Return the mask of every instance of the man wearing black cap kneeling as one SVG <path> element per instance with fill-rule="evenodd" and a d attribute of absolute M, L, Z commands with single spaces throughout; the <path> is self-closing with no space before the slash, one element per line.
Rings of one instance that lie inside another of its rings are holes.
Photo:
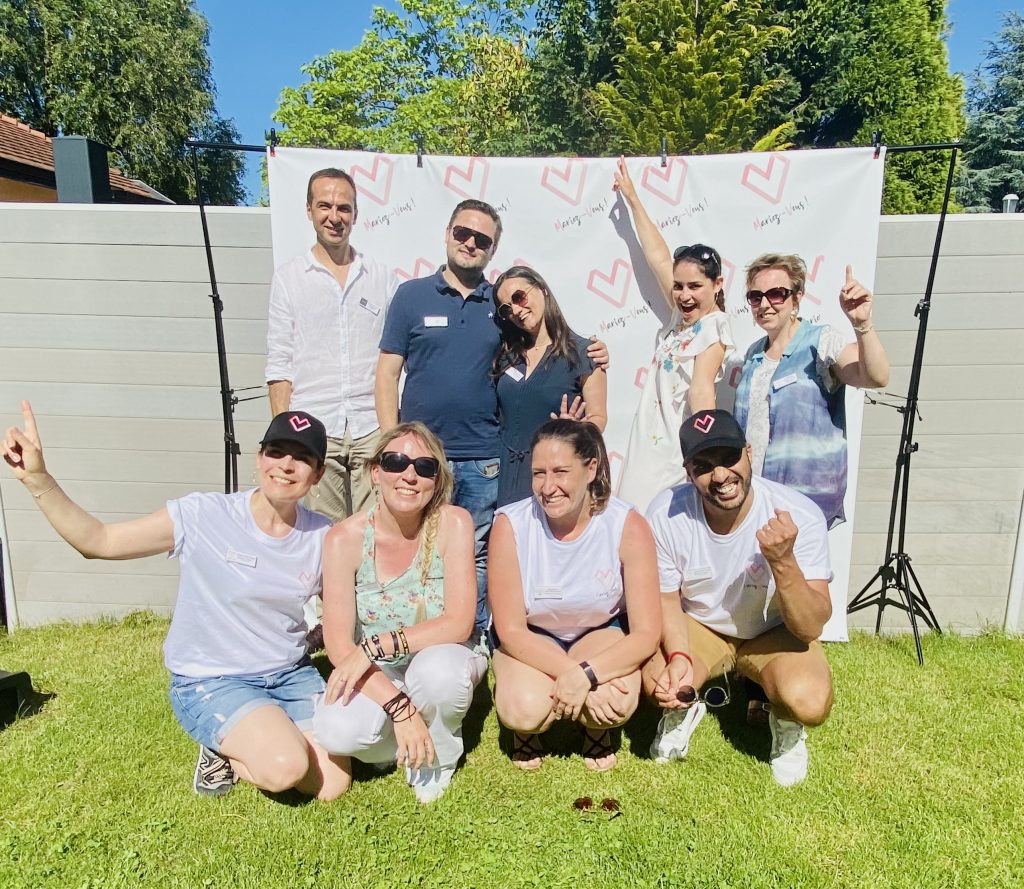
<path fill-rule="evenodd" d="M 752 475 L 749 450 L 742 430 L 729 412 L 705 409 L 685 420 L 680 430 L 680 444 L 689 482 L 660 492 L 646 512 L 657 543 L 663 619 L 662 643 L 643 672 L 645 692 L 664 710 L 651 752 L 658 763 L 684 757 L 692 734 L 708 707 L 728 703 L 728 684 L 698 692 L 709 679 L 734 669 L 763 686 L 771 703 L 771 768 L 777 783 L 788 787 L 805 779 L 808 761 L 805 726 L 822 724 L 832 707 L 831 672 L 818 637 L 832 612 L 828 586 L 831 576 L 824 515 L 809 498 L 787 487 Z"/>

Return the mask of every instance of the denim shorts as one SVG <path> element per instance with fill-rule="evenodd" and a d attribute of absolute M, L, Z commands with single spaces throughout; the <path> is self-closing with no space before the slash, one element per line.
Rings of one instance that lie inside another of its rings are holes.
<path fill-rule="evenodd" d="M 307 658 L 292 667 L 266 675 L 224 676 L 200 679 L 172 674 L 169 695 L 173 712 L 180 725 L 197 742 L 218 752 L 224 738 L 239 721 L 258 708 L 271 704 L 280 707 L 299 730 L 306 731 L 311 728 L 315 700 L 326 689 L 322 677 Z"/>

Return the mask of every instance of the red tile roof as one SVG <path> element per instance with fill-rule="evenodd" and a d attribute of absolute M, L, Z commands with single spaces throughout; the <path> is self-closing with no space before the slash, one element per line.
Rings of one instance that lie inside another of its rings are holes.
<path fill-rule="evenodd" d="M 0 113 L 0 158 L 51 172 L 54 170 L 53 151 L 50 137 L 5 114 Z M 126 192 L 153 200 L 155 196 L 153 191 L 125 176 L 117 169 L 109 168 L 109 176 L 111 188 L 116 191 Z"/>

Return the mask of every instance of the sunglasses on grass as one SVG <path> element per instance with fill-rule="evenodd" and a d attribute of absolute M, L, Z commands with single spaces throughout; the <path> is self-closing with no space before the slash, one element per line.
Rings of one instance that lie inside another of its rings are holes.
<path fill-rule="evenodd" d="M 458 225 L 452 227 L 451 232 L 454 239 L 460 243 L 464 243 L 473 238 L 475 245 L 478 249 L 486 251 L 490 249 L 494 243 L 494 239 L 492 237 L 467 227 Z"/>
<path fill-rule="evenodd" d="M 411 458 L 404 454 L 396 452 L 383 452 L 380 459 L 380 465 L 382 470 L 389 473 L 399 474 L 404 472 L 411 464 L 417 476 L 424 478 L 435 478 L 439 472 L 440 466 L 439 461 L 432 457 L 425 457 Z"/>
<path fill-rule="evenodd" d="M 505 322 L 511 319 L 513 305 L 520 307 L 526 305 L 529 293 L 533 290 L 536 285 L 524 290 L 517 290 L 511 294 L 509 303 L 500 303 L 496 310 L 496 314 L 501 321 Z"/>
<path fill-rule="evenodd" d="M 762 299 L 767 299 L 770 306 L 775 307 L 781 304 L 796 292 L 793 288 L 788 288 L 779 286 L 766 291 L 752 290 L 747 292 L 746 297 L 748 304 L 752 307 L 758 307 L 761 303 Z"/>

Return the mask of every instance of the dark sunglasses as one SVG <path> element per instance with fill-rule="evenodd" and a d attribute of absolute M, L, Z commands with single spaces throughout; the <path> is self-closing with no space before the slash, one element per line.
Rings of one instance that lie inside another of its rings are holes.
<path fill-rule="evenodd" d="M 498 317 L 501 321 L 507 321 L 511 318 L 513 305 L 521 307 L 526 304 L 528 295 L 536 285 L 524 290 L 518 290 L 511 294 L 510 303 L 500 303 L 497 308 L 496 313 Z"/>
<path fill-rule="evenodd" d="M 681 259 L 695 259 L 705 262 L 712 258 L 720 267 L 721 263 L 720 254 L 713 248 L 698 244 L 678 247 L 673 253 L 673 262 L 677 262 Z"/>
<path fill-rule="evenodd" d="M 761 303 L 762 299 L 766 298 L 771 306 L 775 307 L 781 304 L 796 292 L 793 288 L 788 288 L 779 286 L 766 291 L 752 290 L 747 292 L 746 297 L 748 304 L 752 307 L 758 307 Z"/>
<path fill-rule="evenodd" d="M 490 236 L 486 235 L 475 230 L 464 226 L 453 226 L 451 230 L 453 238 L 460 243 L 465 243 L 472 237 L 477 248 L 485 251 L 490 249 L 494 243 L 494 239 Z"/>
<path fill-rule="evenodd" d="M 688 462 L 693 474 L 698 476 L 709 473 L 719 466 L 729 468 L 739 462 L 742 456 L 743 450 L 736 448 L 729 448 L 720 450 L 718 458 L 714 460 L 695 458 Z"/>
<path fill-rule="evenodd" d="M 439 460 L 432 457 L 419 457 L 414 459 L 397 452 L 383 452 L 380 459 L 380 466 L 385 472 L 398 474 L 404 472 L 411 464 L 417 476 L 424 478 L 433 478 L 437 476 L 440 468 Z"/>
<path fill-rule="evenodd" d="M 579 811 L 586 811 L 598 807 L 606 812 L 613 813 L 618 813 L 620 810 L 620 804 L 615 798 L 606 798 L 601 800 L 599 804 L 595 804 L 594 800 L 589 797 L 580 797 L 575 800 L 573 804 L 573 808 Z"/>
<path fill-rule="evenodd" d="M 691 686 L 682 686 L 677 694 L 677 698 L 682 704 L 691 705 L 699 701 L 704 703 L 707 707 L 718 708 L 726 706 L 731 701 L 731 696 L 727 672 L 723 676 L 724 686 L 712 686 L 700 693 Z"/>

